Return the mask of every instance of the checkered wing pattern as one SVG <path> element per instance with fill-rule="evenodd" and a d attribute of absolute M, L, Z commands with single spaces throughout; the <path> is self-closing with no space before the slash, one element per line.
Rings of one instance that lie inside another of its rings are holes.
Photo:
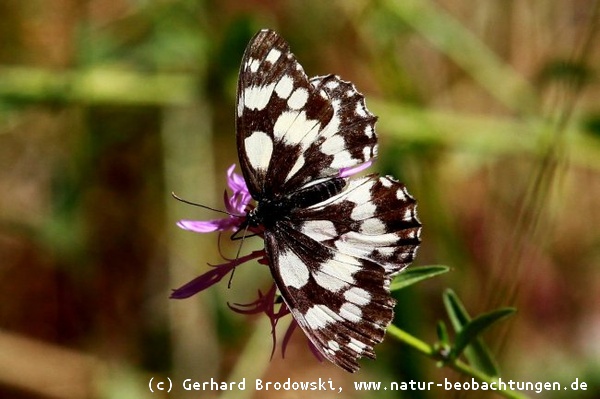
<path fill-rule="evenodd" d="M 308 78 L 283 39 L 274 31 L 262 30 L 250 42 L 243 57 L 238 84 L 238 100 L 236 114 L 237 143 L 242 172 L 257 206 L 247 214 L 248 225 L 263 225 L 266 252 L 272 274 L 283 299 L 307 337 L 323 356 L 344 369 L 353 372 L 359 369 L 358 359 L 364 357 L 375 358 L 373 347 L 383 340 L 386 328 L 393 318 L 394 301 L 389 292 L 390 280 L 413 260 L 420 240 L 420 224 L 416 215 L 416 203 L 403 184 L 388 176 L 371 175 L 350 180 L 346 172 L 371 162 L 377 152 L 377 138 L 374 127 L 377 118 L 367 110 L 363 96 L 352 84 L 332 75 Z"/>

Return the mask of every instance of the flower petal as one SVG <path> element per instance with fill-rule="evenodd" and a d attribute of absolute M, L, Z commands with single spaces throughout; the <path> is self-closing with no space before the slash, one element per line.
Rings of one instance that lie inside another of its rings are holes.
<path fill-rule="evenodd" d="M 225 207 L 228 212 L 233 215 L 244 216 L 247 210 L 247 206 L 249 199 L 245 197 L 242 193 L 238 192 L 234 192 L 231 198 L 225 189 L 224 195 L 224 199 Z"/>
<path fill-rule="evenodd" d="M 372 161 L 370 160 L 366 162 L 357 166 L 352 167 L 348 168 L 344 168 L 340 169 L 339 176 L 343 178 L 351 176 L 364 170 L 368 168 L 372 165 Z"/>
<path fill-rule="evenodd" d="M 239 224 L 239 218 L 227 218 L 223 219 L 219 219 L 204 221 L 183 220 L 177 221 L 177 226 L 183 229 L 199 233 L 205 233 L 210 232 L 227 230 L 232 228 Z"/>
<path fill-rule="evenodd" d="M 195 278 L 191 281 L 177 289 L 173 290 L 170 298 L 175 299 L 183 299 L 191 296 L 207 288 L 221 280 L 226 275 L 236 267 L 241 264 L 253 259 L 261 259 L 265 257 L 265 250 L 257 250 L 245 256 L 234 259 L 222 264 L 212 266 L 212 269 L 205 273 Z"/>
<path fill-rule="evenodd" d="M 170 296 L 173 299 L 185 299 L 211 286 L 219 281 L 232 270 L 236 265 L 235 261 L 230 263 L 216 267 L 192 280 L 179 288 L 173 290 Z"/>
<path fill-rule="evenodd" d="M 236 166 L 237 165 L 233 164 L 229 168 L 227 172 L 227 177 L 228 185 L 233 192 L 234 190 L 234 194 L 237 192 L 242 192 L 246 194 L 249 194 L 248 188 L 244 179 L 241 175 L 233 172 Z"/>

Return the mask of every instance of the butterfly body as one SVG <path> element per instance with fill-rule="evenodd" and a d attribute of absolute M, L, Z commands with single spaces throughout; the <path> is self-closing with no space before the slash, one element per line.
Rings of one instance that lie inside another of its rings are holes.
<path fill-rule="evenodd" d="M 291 195 L 279 198 L 258 200 L 257 206 L 253 209 L 247 212 L 246 218 L 246 222 L 249 226 L 256 227 L 261 225 L 268 229 L 273 227 L 279 221 L 283 221 L 290 218 L 291 211 L 298 208 L 305 208 L 319 203 L 339 193 L 347 183 L 344 178 L 334 178 L 308 186 L 291 194 Z"/>
<path fill-rule="evenodd" d="M 282 38 L 272 30 L 262 30 L 252 39 L 243 57 L 238 84 L 236 123 L 238 150 L 242 172 L 250 193 L 258 205 L 247 213 L 245 223 L 251 227 L 263 226 L 266 254 L 273 277 L 284 301 L 298 324 L 315 347 L 324 357 L 348 371 L 358 371 L 357 359 L 364 356 L 374 358 L 373 346 L 383 340 L 385 329 L 392 320 L 394 301 L 389 292 L 390 280 L 413 260 L 420 240 L 420 223 L 416 216 L 416 202 L 408 193 L 404 185 L 390 177 L 373 174 L 359 178 L 349 178 L 347 171 L 371 163 L 377 152 L 377 138 L 374 127 L 377 118 L 366 109 L 363 96 L 352 84 L 332 75 L 308 78 Z"/>

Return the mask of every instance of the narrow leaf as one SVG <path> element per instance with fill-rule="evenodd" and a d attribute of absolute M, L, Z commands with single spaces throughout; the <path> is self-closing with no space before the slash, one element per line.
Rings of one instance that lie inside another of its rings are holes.
<path fill-rule="evenodd" d="M 433 266 L 411 267 L 402 272 L 395 278 L 390 287 L 391 291 L 399 290 L 426 279 L 448 272 L 451 269 L 447 266 L 439 265 L 431 265 Z"/>
<path fill-rule="evenodd" d="M 464 354 L 470 364 L 478 370 L 490 376 L 494 377 L 499 375 L 497 363 L 494 359 L 492 353 L 480 338 L 475 338 L 464 350 Z M 450 320 L 456 333 L 459 334 L 462 329 L 467 325 L 471 318 L 462 303 L 453 290 L 447 289 L 444 293 L 443 300 Z"/>
<path fill-rule="evenodd" d="M 443 295 L 443 301 L 450 320 L 453 326 L 455 331 L 459 331 L 470 319 L 470 317 L 463 305 L 453 290 L 447 288 Z"/>
<path fill-rule="evenodd" d="M 438 339 L 442 344 L 446 345 L 450 345 L 450 342 L 446 325 L 442 320 L 438 321 L 436 331 L 437 331 Z"/>
<path fill-rule="evenodd" d="M 482 314 L 471 320 L 457 333 L 453 349 L 451 355 L 456 358 L 461 355 L 464 349 L 478 338 L 481 333 L 500 320 L 512 314 L 516 311 L 514 308 L 503 308 Z"/>

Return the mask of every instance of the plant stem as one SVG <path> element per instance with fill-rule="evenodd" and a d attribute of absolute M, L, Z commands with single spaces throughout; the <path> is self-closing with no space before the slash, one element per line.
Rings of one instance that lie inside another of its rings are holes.
<path fill-rule="evenodd" d="M 432 346 L 401 329 L 391 324 L 388 328 L 387 333 L 395 338 L 434 360 L 440 360 L 440 355 Z M 481 382 L 485 382 L 489 385 L 499 382 L 497 378 L 489 376 L 473 368 L 466 363 L 458 359 L 444 362 L 444 365 L 464 375 L 470 376 Z M 505 389 L 497 389 L 495 392 L 504 397 L 514 399 L 526 399 L 528 397 L 516 391 Z"/>

